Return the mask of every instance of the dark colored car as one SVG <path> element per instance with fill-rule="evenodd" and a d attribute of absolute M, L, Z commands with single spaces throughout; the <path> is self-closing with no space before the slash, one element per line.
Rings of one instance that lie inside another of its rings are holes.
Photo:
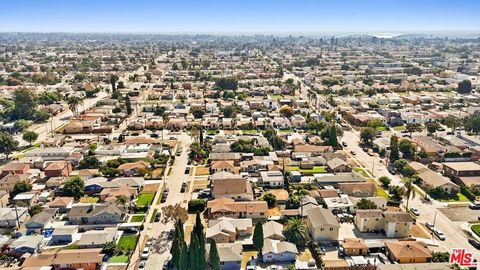
<path fill-rule="evenodd" d="M 183 193 L 186 191 L 187 186 L 186 182 L 183 182 L 181 188 L 180 192 Z"/>
<path fill-rule="evenodd" d="M 170 229 L 170 230 L 167 237 L 169 239 L 173 239 L 175 234 L 175 230 L 174 229 Z"/>
<path fill-rule="evenodd" d="M 474 239 L 470 238 L 469 240 L 468 238 L 468 241 L 471 245 L 477 249 L 480 249 L 480 242 Z"/>
<path fill-rule="evenodd" d="M 155 218 L 155 222 L 159 222 L 161 217 L 161 213 L 159 212 L 157 212 Z"/>

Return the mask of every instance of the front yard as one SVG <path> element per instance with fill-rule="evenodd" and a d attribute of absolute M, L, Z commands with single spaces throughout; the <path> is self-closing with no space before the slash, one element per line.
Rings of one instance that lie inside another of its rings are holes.
<path fill-rule="evenodd" d="M 471 230 L 478 236 L 480 237 L 480 224 L 476 224 L 471 226 Z"/>
<path fill-rule="evenodd" d="M 460 192 L 459 192 L 455 194 L 445 194 L 441 195 L 435 194 L 429 194 L 432 198 L 441 202 L 468 202 L 469 200 L 467 197 Z"/>
<path fill-rule="evenodd" d="M 143 222 L 145 218 L 145 215 L 135 215 L 131 218 L 130 222 Z"/>
<path fill-rule="evenodd" d="M 107 261 L 110 263 L 128 263 L 129 257 L 126 255 L 116 255 L 118 256 L 113 256 Z"/>
<path fill-rule="evenodd" d="M 141 193 L 137 198 L 136 205 L 141 206 L 149 206 L 152 202 L 154 198 L 155 194 L 156 193 Z"/>
<path fill-rule="evenodd" d="M 136 244 L 138 239 L 138 235 L 122 235 L 116 247 L 116 250 L 124 252 L 124 253 L 129 251 L 133 252 L 135 249 Z"/>
<path fill-rule="evenodd" d="M 287 169 L 290 171 L 298 171 L 302 173 L 326 173 L 326 168 L 322 166 L 315 166 L 311 169 L 302 169 L 298 166 L 291 166 Z"/>

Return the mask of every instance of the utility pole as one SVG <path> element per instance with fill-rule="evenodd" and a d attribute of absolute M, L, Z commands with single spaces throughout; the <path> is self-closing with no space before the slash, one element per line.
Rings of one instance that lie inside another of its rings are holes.
<path fill-rule="evenodd" d="M 19 217 L 18 214 L 17 206 L 15 203 L 14 207 L 16 216 L 16 220 L 17 224 L 16 229 L 19 229 L 20 227 Z"/>

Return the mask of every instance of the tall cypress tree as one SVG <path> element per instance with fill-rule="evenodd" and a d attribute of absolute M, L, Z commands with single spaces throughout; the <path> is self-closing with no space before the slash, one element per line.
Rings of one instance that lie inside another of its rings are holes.
<path fill-rule="evenodd" d="M 258 221 L 254 229 L 253 240 L 253 244 L 255 248 L 259 253 L 260 254 L 262 254 L 262 251 L 264 242 L 263 227 L 261 222 L 259 221 Z"/>
<path fill-rule="evenodd" d="M 182 243 L 182 248 L 180 257 L 179 266 L 178 270 L 188 270 L 188 268 L 189 256 L 187 246 L 185 242 Z"/>
<path fill-rule="evenodd" d="M 333 147 L 338 147 L 338 143 L 337 130 L 335 125 L 332 125 L 329 129 L 329 144 Z"/>
<path fill-rule="evenodd" d="M 213 270 L 220 270 L 220 260 L 217 248 L 216 243 L 214 239 L 212 239 L 210 243 L 209 258 L 210 269 Z"/>
<path fill-rule="evenodd" d="M 197 210 L 196 216 L 196 220 L 194 225 L 193 230 L 198 238 L 199 238 L 205 235 L 203 231 L 204 227 L 201 221 L 200 214 L 199 210 L 198 212 Z"/>
<path fill-rule="evenodd" d="M 127 115 L 129 115 L 133 112 L 130 98 L 128 95 L 126 95 L 125 100 L 125 104 L 127 112 Z"/>
<path fill-rule="evenodd" d="M 399 159 L 399 151 L 398 142 L 398 138 L 396 135 L 392 135 L 390 141 L 390 163 L 392 163 Z"/>
<path fill-rule="evenodd" d="M 170 248 L 170 253 L 172 256 L 171 263 L 172 261 L 173 266 L 174 266 L 178 269 L 180 268 L 179 263 L 180 263 L 181 251 L 181 243 L 178 238 L 175 238 L 172 243 L 171 250 Z"/>
<path fill-rule="evenodd" d="M 175 237 L 182 241 L 184 241 L 184 234 L 183 227 L 183 223 L 179 218 L 175 224 Z"/>
<path fill-rule="evenodd" d="M 193 228 L 193 231 L 197 238 L 198 244 L 198 268 L 199 270 L 203 270 L 206 268 L 205 247 L 205 236 L 203 231 L 204 227 L 201 221 L 200 214 L 201 213 L 197 211 L 195 224 Z"/>
<path fill-rule="evenodd" d="M 190 243 L 188 251 L 188 255 L 189 269 L 192 270 L 197 270 L 198 268 L 199 263 L 198 261 L 199 249 L 198 240 L 196 235 L 193 230 L 191 233 Z"/>

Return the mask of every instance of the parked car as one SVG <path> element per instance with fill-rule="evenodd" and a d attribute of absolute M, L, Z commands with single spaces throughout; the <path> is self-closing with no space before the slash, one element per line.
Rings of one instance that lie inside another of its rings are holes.
<path fill-rule="evenodd" d="M 207 189 L 204 189 L 199 192 L 198 195 L 199 198 L 209 198 L 211 195 L 211 191 L 208 187 Z"/>
<path fill-rule="evenodd" d="M 157 212 L 155 216 L 155 222 L 159 222 L 161 217 L 161 213 L 159 212 Z"/>
<path fill-rule="evenodd" d="M 187 167 L 185 170 L 185 174 L 189 174 L 190 172 L 190 167 Z"/>
<path fill-rule="evenodd" d="M 142 261 L 143 260 L 149 259 L 148 258 L 150 254 L 150 247 L 145 247 L 142 252 L 141 257 Z"/>
<path fill-rule="evenodd" d="M 352 150 L 352 151 L 349 152 L 353 155 L 356 155 L 356 152 Z"/>
<path fill-rule="evenodd" d="M 163 266 L 163 270 L 166 270 L 170 268 L 170 261 L 168 258 L 166 261 L 165 259 Z"/>
<path fill-rule="evenodd" d="M 480 204 L 474 203 L 470 203 L 469 208 L 475 210 L 476 210 L 480 209 Z"/>
<path fill-rule="evenodd" d="M 410 211 L 416 216 L 419 216 L 420 214 L 419 210 L 413 207 L 411 209 L 410 207 Z"/>
<path fill-rule="evenodd" d="M 444 233 L 441 231 L 436 229 L 435 228 L 434 233 L 438 238 L 439 239 L 443 241 L 446 239 Z"/>
<path fill-rule="evenodd" d="M 139 232 L 139 230 L 137 228 L 133 227 L 128 227 L 130 228 L 126 228 L 124 231 L 124 233 L 129 234 L 135 234 Z"/>
<path fill-rule="evenodd" d="M 342 142 L 342 146 L 347 147 L 347 143 L 346 142 Z"/>
<path fill-rule="evenodd" d="M 468 241 L 471 245 L 477 249 L 480 249 L 480 242 L 474 239 L 470 238 L 469 240 L 468 238 Z"/>
<path fill-rule="evenodd" d="M 167 237 L 169 239 L 173 239 L 175 234 L 175 230 L 174 229 L 170 229 L 170 230 Z"/>
<path fill-rule="evenodd" d="M 146 265 L 146 261 L 140 261 L 139 265 L 138 270 L 144 270 Z"/>
<path fill-rule="evenodd" d="M 185 192 L 187 187 L 187 183 L 185 182 L 183 182 L 181 188 L 180 192 L 183 193 Z"/>
<path fill-rule="evenodd" d="M 429 222 L 425 222 L 425 225 L 429 230 L 433 231 L 434 229 L 434 225 L 433 224 Z"/>

